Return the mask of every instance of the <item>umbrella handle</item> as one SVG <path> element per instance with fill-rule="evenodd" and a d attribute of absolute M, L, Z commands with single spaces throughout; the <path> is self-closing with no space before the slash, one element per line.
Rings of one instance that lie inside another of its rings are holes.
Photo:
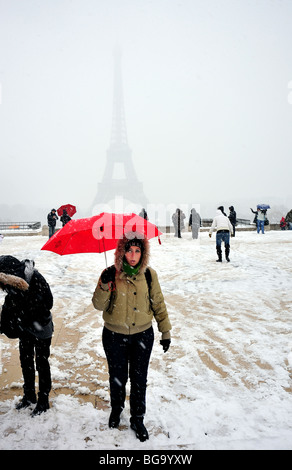
<path fill-rule="evenodd" d="M 104 236 L 103 238 L 104 252 L 105 257 L 106 269 L 108 267 L 107 263 L 107 259 L 105 247 Z"/>
<path fill-rule="evenodd" d="M 108 267 L 107 264 L 107 260 L 105 246 L 104 237 L 102 237 L 103 241 L 104 252 L 105 258 L 106 268 Z M 101 233 L 102 232 L 104 231 L 104 227 L 102 225 L 100 228 Z"/>

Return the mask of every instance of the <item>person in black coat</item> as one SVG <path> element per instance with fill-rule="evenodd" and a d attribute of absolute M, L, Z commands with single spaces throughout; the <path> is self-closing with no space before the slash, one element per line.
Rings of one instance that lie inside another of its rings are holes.
<path fill-rule="evenodd" d="M 60 220 L 62 223 L 62 227 L 64 227 L 71 219 L 71 218 L 68 214 L 65 208 L 63 211 L 62 217 L 61 215 Z"/>
<path fill-rule="evenodd" d="M 233 237 L 235 236 L 235 229 L 237 221 L 236 216 L 236 211 L 234 210 L 234 206 L 230 206 L 229 209 L 230 212 L 228 217 L 230 221 L 233 228 L 233 234 L 230 235 Z"/>
<path fill-rule="evenodd" d="M 54 235 L 55 232 L 56 222 L 58 220 L 58 216 L 55 209 L 52 209 L 50 213 L 48 214 L 47 218 L 49 230 L 49 238 Z"/>
<path fill-rule="evenodd" d="M 0 332 L 11 338 L 19 338 L 19 345 L 20 361 L 24 382 L 23 388 L 24 392 L 23 398 L 17 406 L 18 410 L 28 407 L 32 404 L 37 403 L 32 415 L 39 414 L 49 409 L 49 394 L 51 390 L 51 375 L 49 362 L 51 339 L 54 330 L 51 312 L 53 304 L 53 297 L 49 286 L 45 279 L 34 267 L 34 261 L 28 260 L 20 261 L 12 256 L 0 256 L 0 287 L 6 294 L 1 314 Z M 37 401 L 35 389 L 35 361 L 39 379 L 39 392 Z"/>
<path fill-rule="evenodd" d="M 145 219 L 146 220 L 148 220 L 148 216 L 146 211 L 145 208 L 142 208 L 141 212 L 140 210 L 139 216 Z"/>

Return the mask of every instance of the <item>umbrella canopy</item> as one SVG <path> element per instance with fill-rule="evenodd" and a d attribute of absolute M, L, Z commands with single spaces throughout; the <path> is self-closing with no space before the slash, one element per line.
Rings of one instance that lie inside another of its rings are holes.
<path fill-rule="evenodd" d="M 133 213 L 129 214 L 123 214 L 101 213 L 101 214 L 88 218 L 72 220 L 67 223 L 64 227 L 53 235 L 45 244 L 41 249 L 54 252 L 61 255 L 80 253 L 102 253 L 116 248 L 117 242 L 124 234 L 130 234 L 127 236 L 149 239 L 158 236 L 162 234 L 155 225 L 141 217 Z"/>
<path fill-rule="evenodd" d="M 257 209 L 264 210 L 270 209 L 270 206 L 266 204 L 258 204 L 257 207 Z"/>
<path fill-rule="evenodd" d="M 57 209 L 57 213 L 60 217 L 63 213 L 63 210 L 66 210 L 69 217 L 72 217 L 76 212 L 76 206 L 70 204 L 66 204 L 61 206 Z"/>

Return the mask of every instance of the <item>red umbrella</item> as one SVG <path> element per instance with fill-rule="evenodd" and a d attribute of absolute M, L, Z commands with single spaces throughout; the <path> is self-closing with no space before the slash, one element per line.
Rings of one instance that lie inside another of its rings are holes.
<path fill-rule="evenodd" d="M 66 210 L 69 217 L 72 217 L 76 212 L 76 206 L 70 204 L 66 204 L 61 206 L 57 209 L 57 213 L 60 217 L 63 213 L 63 210 Z"/>
<path fill-rule="evenodd" d="M 53 235 L 45 244 L 41 249 L 54 252 L 61 255 L 80 253 L 99 253 L 108 251 L 116 248 L 117 241 L 125 234 L 130 233 L 138 238 L 145 238 L 149 239 L 158 236 L 162 234 L 155 225 L 141 217 L 133 213 L 129 214 L 123 214 L 101 213 L 101 214 L 88 218 L 72 220 L 67 223 L 64 227 Z"/>

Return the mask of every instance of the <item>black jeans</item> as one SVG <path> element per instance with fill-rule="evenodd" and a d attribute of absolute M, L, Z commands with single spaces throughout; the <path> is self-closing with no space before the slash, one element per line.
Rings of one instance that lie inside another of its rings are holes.
<path fill-rule="evenodd" d="M 35 371 L 34 356 L 36 363 L 36 370 L 38 371 L 39 379 L 39 395 L 46 395 L 48 396 L 51 390 L 51 375 L 49 362 L 51 338 L 45 339 L 40 339 L 27 333 L 20 336 L 19 343 L 20 360 L 24 382 L 23 390 L 25 395 L 32 396 L 35 394 Z"/>
<path fill-rule="evenodd" d="M 130 412 L 132 417 L 141 417 L 145 415 L 146 407 L 146 391 L 148 367 L 154 339 L 154 334 L 152 326 L 150 328 L 140 333 L 129 335 L 118 334 L 104 328 L 102 337 L 104 350 L 108 361 L 111 403 L 112 409 L 117 412 L 121 412 L 124 406 L 126 394 L 126 384 L 129 376 L 131 385 L 130 390 Z"/>

